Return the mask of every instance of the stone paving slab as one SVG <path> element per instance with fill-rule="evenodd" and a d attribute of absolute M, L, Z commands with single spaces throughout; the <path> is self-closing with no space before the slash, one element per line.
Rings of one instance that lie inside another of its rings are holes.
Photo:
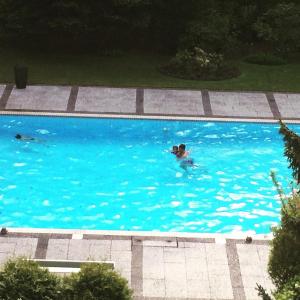
<path fill-rule="evenodd" d="M 200 296 L 204 299 L 233 299 L 233 295 L 230 278 L 225 246 L 209 243 L 203 243 L 196 248 L 176 248 L 164 247 L 144 246 L 143 269 L 143 289 L 145 297 L 162 297 L 171 298 L 175 297 L 184 298 L 196 298 Z"/>
<path fill-rule="evenodd" d="M 267 272 L 267 268 L 269 251 L 269 247 L 266 245 L 248 245 L 238 244 L 237 249 L 240 265 L 241 272 L 246 299 L 257 300 L 262 299 L 257 295 L 257 291 L 255 289 L 257 283 L 261 285 L 269 291 L 274 288 L 270 279 Z"/>
<path fill-rule="evenodd" d="M 11 257 L 22 256 L 33 258 L 35 253 L 36 248 L 38 239 L 34 238 L 8 238 L 0 237 L 0 264 L 4 262 Z"/>
<path fill-rule="evenodd" d="M 14 88 L 10 96 L 6 105 L 6 109 L 16 109 L 44 111 L 50 110 L 57 111 L 65 111 L 67 108 L 68 101 L 71 89 L 71 87 L 59 86 L 29 86 L 25 89 L 18 89 Z"/>
<path fill-rule="evenodd" d="M 166 90 L 146 89 L 144 92 L 144 112 L 148 114 L 162 114 L 189 115 L 204 115 L 204 110 L 203 108 L 201 91 L 174 90 Z"/>
<path fill-rule="evenodd" d="M 217 92 L 209 92 L 210 100 L 213 114 L 221 116 L 249 117 L 254 117 L 258 118 L 263 117 L 273 117 L 272 113 L 265 94 L 261 93 L 249 93 Z"/>
<path fill-rule="evenodd" d="M 300 116 L 300 94 L 292 94 L 274 93 L 274 97 L 282 117 L 285 118 L 299 118 Z"/>
<path fill-rule="evenodd" d="M 75 106 L 75 111 L 91 112 L 106 113 L 136 113 L 136 89 L 109 88 L 93 87 L 80 87 L 78 93 L 77 100 Z"/>
<path fill-rule="evenodd" d="M 46 259 L 76 260 L 109 261 L 115 261 L 115 269 L 121 273 L 130 283 L 131 281 L 131 259 L 132 255 L 131 250 L 131 240 L 84 240 L 50 239 L 48 245 Z"/>

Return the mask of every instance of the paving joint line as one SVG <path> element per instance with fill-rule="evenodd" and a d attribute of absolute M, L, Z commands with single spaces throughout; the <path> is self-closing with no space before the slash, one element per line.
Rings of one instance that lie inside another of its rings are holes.
<path fill-rule="evenodd" d="M 212 294 L 212 289 L 211 280 L 209 274 L 209 269 L 207 256 L 207 252 L 206 245 L 204 244 L 205 260 L 207 272 L 208 280 L 209 288 L 210 298 Z"/>
<path fill-rule="evenodd" d="M 12 92 L 13 88 L 13 84 L 7 84 L 0 99 L 0 109 L 5 109 L 6 106 L 9 98 Z"/>
<path fill-rule="evenodd" d="M 235 240 L 230 239 L 226 239 L 226 249 L 228 264 L 230 275 L 230 277 L 234 299 L 235 300 L 246 300 L 246 297 L 242 279 L 242 277 L 239 260 L 236 244 L 237 244 Z"/>
<path fill-rule="evenodd" d="M 72 86 L 69 97 L 67 107 L 67 112 L 73 112 L 75 111 L 75 107 L 77 99 L 79 88 L 78 86 Z"/>
<path fill-rule="evenodd" d="M 132 243 L 131 264 L 131 287 L 134 291 L 135 298 L 136 297 L 143 297 L 143 248 L 142 244 L 140 245 L 133 245 Z"/>
<path fill-rule="evenodd" d="M 211 105 L 210 98 L 208 90 L 202 90 L 201 92 L 202 98 L 202 102 L 205 116 L 211 117 L 212 115 L 213 117 L 212 109 Z"/>
<path fill-rule="evenodd" d="M 164 247 L 162 247 L 163 259 L 163 263 L 162 261 L 163 267 L 163 277 L 164 293 L 164 297 L 166 297 L 167 292 L 167 288 L 166 281 L 167 283 L 166 276 L 166 269 L 165 258 L 165 254 Z"/>
<path fill-rule="evenodd" d="M 136 113 L 139 114 L 144 114 L 144 89 L 138 88 L 136 90 Z"/>
<path fill-rule="evenodd" d="M 37 259 L 46 259 L 46 257 L 48 246 L 49 240 L 49 236 L 48 234 L 44 234 L 39 237 L 38 240 L 34 257 Z"/>
<path fill-rule="evenodd" d="M 269 92 L 267 93 L 265 93 L 265 95 L 267 99 L 269 106 L 273 115 L 275 119 L 281 119 L 281 114 L 280 112 L 277 104 L 273 93 Z"/>

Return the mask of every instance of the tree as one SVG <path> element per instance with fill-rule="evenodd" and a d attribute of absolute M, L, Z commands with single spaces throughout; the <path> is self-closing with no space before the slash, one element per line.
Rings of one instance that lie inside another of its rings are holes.
<path fill-rule="evenodd" d="M 291 130 L 280 120 L 279 122 L 280 124 L 280 128 L 279 132 L 283 135 L 283 138 L 285 145 L 284 155 L 286 156 L 289 162 L 289 168 L 291 168 L 293 172 L 293 176 L 296 180 L 299 185 L 300 181 L 300 137 L 296 133 Z"/>
<path fill-rule="evenodd" d="M 300 45 L 300 6 L 293 3 L 281 3 L 270 9 L 255 23 L 254 27 L 256 30 L 259 38 L 260 38 L 269 44 L 272 48 L 284 53 L 290 52 L 299 49 Z"/>
<path fill-rule="evenodd" d="M 54 48 L 61 48 L 71 46 L 73 51 L 81 46 L 93 49 L 97 46 L 102 49 L 129 47 L 134 39 L 148 26 L 149 20 L 149 16 L 147 16 L 148 0 L 89 0 L 85 1 L 75 0 L 47 0 L 43 1 L 33 0 L 24 1 L 18 0 L 0 0 L 0 37 L 6 41 L 10 41 L 14 44 L 19 43 L 24 49 L 24 45 L 41 45 L 50 46 Z"/>

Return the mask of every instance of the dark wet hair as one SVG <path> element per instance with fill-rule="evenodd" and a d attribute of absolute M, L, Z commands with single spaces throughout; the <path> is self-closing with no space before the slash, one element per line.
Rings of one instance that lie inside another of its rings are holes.
<path fill-rule="evenodd" d="M 185 144 L 180 144 L 179 147 L 179 149 L 185 150 L 186 147 Z"/>
<path fill-rule="evenodd" d="M 175 145 L 171 148 L 174 149 L 178 150 L 178 146 L 176 145 Z"/>
<path fill-rule="evenodd" d="M 16 134 L 15 137 L 17 139 L 21 139 L 22 136 L 20 134 Z"/>

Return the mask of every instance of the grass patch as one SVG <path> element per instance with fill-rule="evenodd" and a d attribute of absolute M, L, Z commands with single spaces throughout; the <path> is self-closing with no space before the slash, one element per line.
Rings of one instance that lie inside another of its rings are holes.
<path fill-rule="evenodd" d="M 279 66 L 266 66 L 249 64 L 238 61 L 234 61 L 239 65 L 242 75 L 233 79 L 218 81 L 200 81 L 179 79 L 164 75 L 157 70 L 158 66 L 168 61 L 170 57 L 160 55 L 148 54 L 138 54 L 130 53 L 115 57 L 101 56 L 94 54 L 84 54 L 78 55 L 47 53 L 30 53 L 13 50 L 0 49 L 0 82 L 5 83 L 13 82 L 13 68 L 16 63 L 25 64 L 29 67 L 29 84 L 72 85 L 94 85 L 128 87 L 146 87 L 169 88 L 198 89 L 223 90 L 246 90 L 300 92 L 300 59 L 296 57 L 292 63 Z"/>
<path fill-rule="evenodd" d="M 274 65 L 272 66 L 278 65 L 282 65 L 287 64 L 287 61 L 283 59 L 282 58 L 271 54 L 263 53 L 259 53 L 257 54 L 251 55 L 245 58 L 245 62 L 262 65 Z"/>

